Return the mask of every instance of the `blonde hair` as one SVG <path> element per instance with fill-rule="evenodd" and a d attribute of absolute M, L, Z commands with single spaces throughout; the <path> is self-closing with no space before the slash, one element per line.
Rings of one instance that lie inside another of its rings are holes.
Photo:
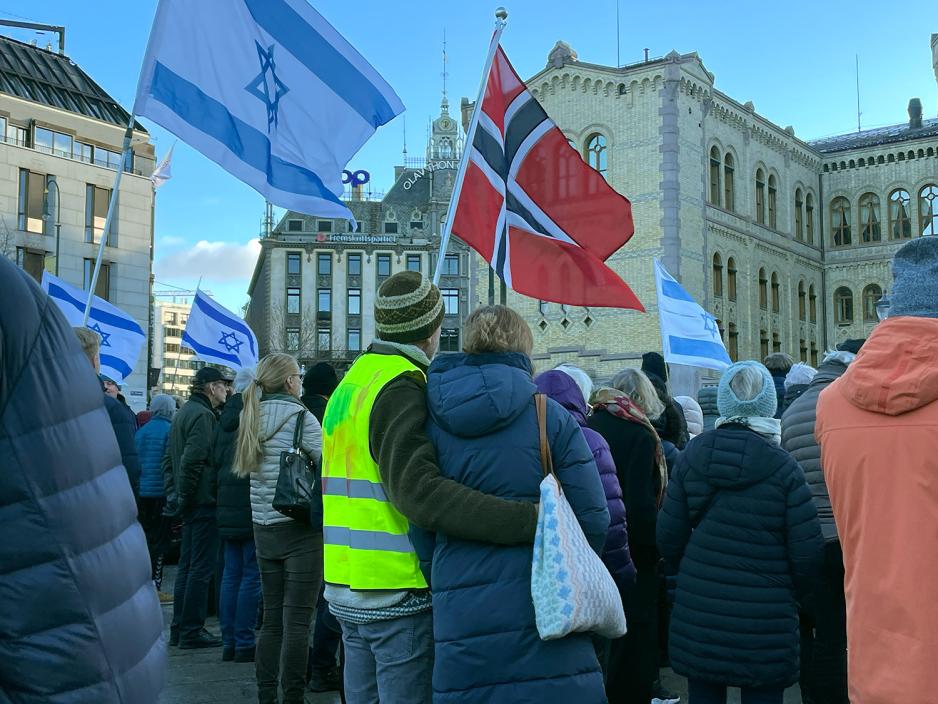
<path fill-rule="evenodd" d="M 73 329 L 81 345 L 83 351 L 93 366 L 96 356 L 99 354 L 101 338 L 97 333 L 85 327 L 74 327 Z"/>
<path fill-rule="evenodd" d="M 246 477 L 259 468 L 262 455 L 260 439 L 259 417 L 261 396 L 265 393 L 283 392 L 286 388 L 288 377 L 300 372 L 296 361 L 291 355 L 283 353 L 273 353 L 266 356 L 258 363 L 255 377 L 242 392 L 243 408 L 240 418 L 233 471 L 237 476 Z"/>
<path fill-rule="evenodd" d="M 657 392 L 645 373 L 638 369 L 626 368 L 615 376 L 612 381 L 612 386 L 624 394 L 644 412 L 647 418 L 656 419 L 664 412 L 665 407 L 659 398 Z"/>
<path fill-rule="evenodd" d="M 530 356 L 533 349 L 533 336 L 528 325 L 518 313 L 504 305 L 493 305 L 478 308 L 469 315 L 464 324 L 464 340 L 463 349 L 468 354 L 518 352 Z"/>

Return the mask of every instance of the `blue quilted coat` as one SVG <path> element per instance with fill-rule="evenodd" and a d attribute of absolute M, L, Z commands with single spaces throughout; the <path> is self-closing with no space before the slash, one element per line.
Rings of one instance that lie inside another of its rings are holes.
<path fill-rule="evenodd" d="M 796 588 L 808 585 L 819 570 L 823 544 L 815 506 L 802 470 L 790 455 L 749 429 L 731 424 L 695 437 L 678 458 L 657 523 L 657 540 L 660 553 L 672 566 L 679 565 L 675 601 L 671 617 L 669 648 L 672 669 L 683 676 L 719 684 L 747 687 L 787 687 L 799 679 L 799 624 Z"/>
<path fill-rule="evenodd" d="M 435 659 L 433 678 L 434 703 L 465 704 L 499 702 L 549 704 L 596 704 L 606 701 L 600 669 L 589 634 L 577 634 L 549 642 L 539 640 L 531 596 L 532 545 L 507 547 L 458 540 L 413 529 L 413 540 L 433 592 Z M 527 357 L 519 354 L 440 356 L 428 372 L 429 434 L 437 449 L 442 473 L 471 488 L 507 499 L 536 502 L 542 477 L 531 365 Z M 606 539 L 609 517 L 603 489 L 592 455 L 575 420 L 553 401 L 549 401 L 547 422 L 556 473 L 593 549 L 599 553 Z"/>
<path fill-rule="evenodd" d="M 166 653 L 162 637 L 162 615 L 151 577 L 146 540 L 137 519 L 136 506 L 98 380 L 71 327 L 49 297 L 25 273 L 0 256 L 0 492 L 0 702 L 14 704 L 149 704 L 157 702 L 166 677 Z"/>
<path fill-rule="evenodd" d="M 141 468 L 139 491 L 139 495 L 144 498 L 159 498 L 165 496 L 162 468 L 162 461 L 166 448 L 171 421 L 165 418 L 155 416 L 135 433 L 135 442 Z"/>

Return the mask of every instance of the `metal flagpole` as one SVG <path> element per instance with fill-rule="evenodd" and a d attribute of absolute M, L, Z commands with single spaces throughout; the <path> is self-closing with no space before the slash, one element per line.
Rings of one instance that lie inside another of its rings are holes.
<path fill-rule="evenodd" d="M 116 207 L 121 179 L 131 151 L 131 145 L 134 121 L 134 116 L 131 112 L 124 138 L 120 166 L 117 172 L 110 198 L 107 214 L 99 246 L 89 292 L 86 303 L 82 325 L 87 326 L 97 282 L 102 262 L 104 249 L 107 241 Z"/>
<path fill-rule="evenodd" d="M 452 223 L 463 183 L 481 110 L 490 71 L 502 32 L 505 27 L 508 14 L 504 7 L 498 7 L 495 13 L 496 19 L 496 28 L 490 44 L 483 72 L 477 99 L 474 107 L 466 137 L 464 150 L 462 155 L 441 238 L 440 250 L 433 281 L 438 286 L 442 272 L 446 253 L 451 233 Z"/>

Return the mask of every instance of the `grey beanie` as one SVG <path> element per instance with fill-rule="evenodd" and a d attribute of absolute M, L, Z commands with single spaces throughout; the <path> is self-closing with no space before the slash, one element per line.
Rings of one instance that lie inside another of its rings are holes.
<path fill-rule="evenodd" d="M 767 368 L 759 362 L 751 361 L 742 361 L 734 364 L 724 371 L 719 383 L 717 401 L 720 415 L 724 417 L 774 417 L 777 406 L 777 396 L 774 382 Z M 761 376 L 762 381 L 761 390 L 753 383 L 754 391 L 750 398 L 744 399 L 739 398 L 731 385 L 733 379 L 741 373 L 745 373 L 750 377 L 757 379 Z"/>
<path fill-rule="evenodd" d="M 176 403 L 172 396 L 165 394 L 156 394 L 151 398 L 150 409 L 154 417 L 164 418 L 171 421 L 176 410 Z"/>
<path fill-rule="evenodd" d="M 938 318 L 938 236 L 923 236 L 907 243 L 900 248 L 894 257 L 892 265 L 894 283 L 890 295 L 889 317 L 904 316 Z"/>

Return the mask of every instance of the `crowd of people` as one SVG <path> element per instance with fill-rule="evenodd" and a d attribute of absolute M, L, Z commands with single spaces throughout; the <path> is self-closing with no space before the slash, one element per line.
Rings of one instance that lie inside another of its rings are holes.
<path fill-rule="evenodd" d="M 415 271 L 395 274 L 379 287 L 374 312 L 376 339 L 340 378 L 323 362 L 303 373 L 292 355 L 270 354 L 231 380 L 213 366 L 198 370 L 186 402 L 158 393 L 139 419 L 119 400 L 120 386 L 100 376 L 99 338 L 87 328 L 71 331 L 40 289 L 0 258 L 0 456 L 4 464 L 0 582 L 7 598 L 0 620 L 0 681 L 8 701 L 153 702 L 166 679 L 160 601 L 173 604 L 169 647 L 221 649 L 221 660 L 254 664 L 259 704 L 302 703 L 305 689 L 339 689 L 352 704 L 505 702 L 672 703 L 680 700 L 659 682 L 664 665 L 687 678 L 690 704 L 726 703 L 727 687 L 740 687 L 743 704 L 778 704 L 796 682 L 806 704 L 886 704 L 923 699 L 937 642 L 934 604 L 938 461 L 930 450 L 938 441 L 938 238 L 919 238 L 896 253 L 890 313 L 867 340 L 846 340 L 827 352 L 817 370 L 782 353 L 733 364 L 693 396 L 672 395 L 668 365 L 653 351 L 603 385 L 570 363 L 534 374 L 532 332 L 519 313 L 500 305 L 480 307 L 465 320 L 462 353 L 437 355 L 444 307 L 439 289 Z M 537 536 L 542 460 L 534 395 L 547 396 L 546 433 L 555 475 L 591 549 L 601 558 L 619 593 L 628 633 L 612 640 L 585 631 L 542 640 L 532 600 L 532 546 Z M 285 454 L 302 454 L 315 475 L 308 518 L 276 507 Z M 163 563 L 180 523 L 180 552 L 173 596 L 163 591 Z M 221 634 L 205 629 L 206 614 L 217 603 Z M 58 378 L 70 379 L 68 394 L 55 393 Z"/>

